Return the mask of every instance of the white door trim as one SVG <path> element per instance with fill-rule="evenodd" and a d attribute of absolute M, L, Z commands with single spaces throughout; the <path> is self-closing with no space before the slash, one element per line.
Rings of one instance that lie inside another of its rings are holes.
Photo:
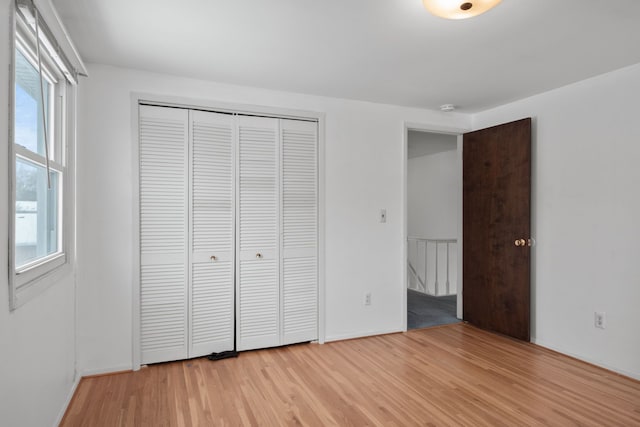
<path fill-rule="evenodd" d="M 141 366 L 140 341 L 140 256 L 139 252 L 140 244 L 139 234 L 140 230 L 139 211 L 139 117 L 138 106 L 142 103 L 148 103 L 153 105 L 218 112 L 226 112 L 279 118 L 315 121 L 318 123 L 318 305 L 318 342 L 322 344 L 325 340 L 326 305 L 325 276 L 325 187 L 325 113 L 268 106 L 252 105 L 156 94 L 140 92 L 132 92 L 130 97 L 131 119 L 133 207 L 132 242 L 133 247 L 132 268 L 132 370 L 139 370 Z M 406 313 L 406 300 L 404 304 Z"/>

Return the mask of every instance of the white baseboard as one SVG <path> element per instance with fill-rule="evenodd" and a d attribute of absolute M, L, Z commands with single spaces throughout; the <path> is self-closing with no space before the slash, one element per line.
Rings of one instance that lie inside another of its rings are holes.
<path fill-rule="evenodd" d="M 325 342 L 337 341 L 344 340 L 367 337 L 372 336 L 403 332 L 402 329 L 390 329 L 386 330 L 367 331 L 361 332 L 353 332 L 344 334 L 330 335 L 325 337 Z"/>
<path fill-rule="evenodd" d="M 543 341 L 539 340 L 535 338 L 531 338 L 531 342 L 537 345 L 551 350 L 571 357 L 576 359 L 602 368 L 613 372 L 636 380 L 640 380 L 640 373 L 636 373 L 620 369 L 616 367 L 611 366 L 599 360 L 597 360 L 573 353 L 562 348 L 548 344 Z"/>
<path fill-rule="evenodd" d="M 83 370 L 81 374 L 77 374 L 75 379 L 68 394 L 62 407 L 53 425 L 58 426 L 61 422 L 74 395 L 80 382 L 83 377 L 115 373 L 125 371 L 131 371 L 132 369 L 130 365 L 117 367 L 104 369 Z"/>
<path fill-rule="evenodd" d="M 75 379 L 60 411 L 53 425 L 55 426 L 59 426 L 75 393 L 80 381 L 82 377 L 77 374 Z"/>
<path fill-rule="evenodd" d="M 122 372 L 125 371 L 133 371 L 132 367 L 129 363 L 129 365 L 123 365 L 109 368 L 91 369 L 86 369 L 81 372 L 81 377 L 84 377 L 100 375 L 104 375 Z"/>

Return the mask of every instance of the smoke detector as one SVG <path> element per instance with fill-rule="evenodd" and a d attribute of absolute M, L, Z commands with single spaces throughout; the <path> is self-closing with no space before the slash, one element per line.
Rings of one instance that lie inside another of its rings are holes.
<path fill-rule="evenodd" d="M 457 108 L 452 104 L 444 104 L 439 107 L 441 111 L 446 112 L 451 112 L 455 110 Z"/>

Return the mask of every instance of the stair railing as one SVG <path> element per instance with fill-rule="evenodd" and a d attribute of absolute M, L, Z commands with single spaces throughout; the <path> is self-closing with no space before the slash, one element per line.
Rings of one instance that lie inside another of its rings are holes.
<path fill-rule="evenodd" d="M 413 290 L 434 296 L 440 296 L 457 294 L 455 281 L 452 287 L 452 272 L 457 271 L 457 256 L 453 261 L 451 258 L 451 245 L 457 245 L 457 239 L 436 239 L 417 237 L 409 237 L 407 242 L 408 246 L 408 255 L 407 260 L 409 273 L 407 287 Z M 446 260 L 444 289 L 440 289 L 441 281 L 441 270 L 439 257 L 441 245 L 446 245 Z M 420 252 L 420 248 L 424 248 L 424 268 L 422 269 L 423 277 L 418 271 L 419 265 L 413 265 L 412 260 L 418 261 L 418 256 Z M 432 292 L 429 286 L 429 269 L 430 261 L 433 261 L 434 271 L 434 288 Z M 435 250 L 429 251 L 429 245 L 435 246 Z M 457 280 L 457 273 L 455 277 Z"/>

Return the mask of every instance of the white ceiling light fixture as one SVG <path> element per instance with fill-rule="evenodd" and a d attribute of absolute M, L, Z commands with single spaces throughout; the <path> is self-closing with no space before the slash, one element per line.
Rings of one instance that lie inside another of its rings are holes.
<path fill-rule="evenodd" d="M 472 0 L 468 1 L 456 0 L 423 0 L 424 7 L 431 13 L 436 16 L 448 19 L 464 19 L 473 17 L 484 13 L 498 5 L 502 0 Z"/>

